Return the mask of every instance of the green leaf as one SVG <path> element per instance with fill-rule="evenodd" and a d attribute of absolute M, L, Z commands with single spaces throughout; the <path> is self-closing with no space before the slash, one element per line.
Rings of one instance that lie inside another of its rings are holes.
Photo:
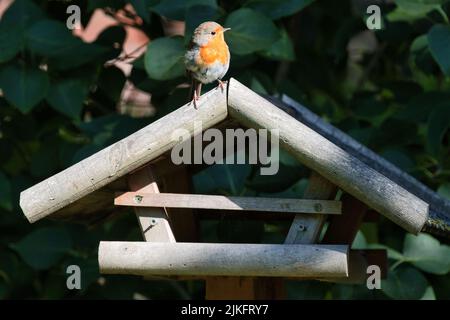
<path fill-rule="evenodd" d="M 263 13 L 269 17 L 273 19 L 279 19 L 279 18 L 291 15 L 303 9 L 307 6 L 311 4 L 315 0 L 248 0 L 243 6 L 248 7 L 254 9 Z"/>
<path fill-rule="evenodd" d="M 190 40 L 195 29 L 202 23 L 206 21 L 216 21 L 220 16 L 220 12 L 218 7 L 209 6 L 203 5 L 196 5 L 188 8 L 186 14 L 186 19 L 185 43 L 189 43 Z"/>
<path fill-rule="evenodd" d="M 261 55 L 269 59 L 278 60 L 291 61 L 295 60 L 295 53 L 293 44 L 288 34 L 285 29 L 281 29 L 281 36 L 278 41 L 274 42 L 269 49 L 262 52 Z"/>
<path fill-rule="evenodd" d="M 367 249 L 383 249 L 387 251 L 388 258 L 396 260 L 403 260 L 405 259 L 403 255 L 399 252 L 385 245 L 379 244 L 368 244 L 367 247 Z"/>
<path fill-rule="evenodd" d="M 368 244 L 367 245 L 367 241 L 363 233 L 359 230 L 356 235 L 351 247 L 353 249 L 366 249 Z"/>
<path fill-rule="evenodd" d="M 400 148 L 391 147 L 384 150 L 383 151 L 380 155 L 387 160 L 394 164 L 400 168 L 404 171 L 409 171 L 413 169 L 415 164 L 414 165 L 414 161 L 410 158 L 405 150 L 401 148 Z"/>
<path fill-rule="evenodd" d="M 14 57 L 22 48 L 23 42 L 23 37 L 18 36 L 15 32 L 11 32 L 11 27 L 5 24 L 0 24 L 0 63 L 8 61 Z"/>
<path fill-rule="evenodd" d="M 56 168 L 58 168 L 58 147 L 59 147 L 57 139 L 53 138 L 47 138 L 45 144 L 41 145 L 37 152 L 33 154 L 33 160 L 30 166 L 30 173 L 35 177 L 41 178 L 45 178 L 49 176 L 54 173 Z"/>
<path fill-rule="evenodd" d="M 77 67 L 88 62 L 101 57 L 114 48 L 109 48 L 93 43 L 85 43 L 79 38 L 72 35 L 65 25 L 57 21 L 51 20 L 41 20 L 32 25 L 27 31 L 26 39 L 27 47 L 33 52 L 37 54 L 49 57 L 49 64 L 54 66 L 59 69 L 64 70 Z M 113 28 L 107 28 L 106 32 Z"/>
<path fill-rule="evenodd" d="M 429 273 L 441 275 L 447 274 L 450 270 L 450 247 L 446 245 L 440 244 L 438 240 L 427 234 L 420 234 L 416 236 L 410 234 L 406 234 L 403 253 L 408 262 L 411 262 L 413 265 L 422 270 Z"/>
<path fill-rule="evenodd" d="M 428 286 L 423 296 L 422 296 L 420 300 L 436 300 L 435 291 L 434 293 L 433 287 L 429 286 Z"/>
<path fill-rule="evenodd" d="M 23 65 L 8 65 L 0 70 L 0 87 L 3 91 L 5 97 L 11 104 L 19 109 L 24 113 L 28 112 L 46 96 L 49 85 L 49 81 L 47 73 L 41 70 Z"/>
<path fill-rule="evenodd" d="M 27 45 L 30 50 L 35 53 L 48 56 L 58 56 L 78 45 L 80 39 L 73 36 L 64 24 L 54 20 L 41 20 L 32 25 L 27 31 Z"/>
<path fill-rule="evenodd" d="M 428 33 L 427 37 L 430 50 L 433 57 L 440 67 L 441 70 L 445 75 L 450 76 L 450 26 L 442 25 L 434 25 Z"/>
<path fill-rule="evenodd" d="M 439 153 L 444 135 L 450 126 L 450 105 L 448 102 L 444 102 L 444 103 L 433 109 L 429 117 L 427 125 L 427 148 L 432 155 L 436 155 Z"/>
<path fill-rule="evenodd" d="M 87 2 L 87 8 L 88 12 L 92 11 L 98 8 L 102 8 L 108 7 L 113 9 L 118 10 L 124 7 L 126 1 L 122 0 L 91 0 Z"/>
<path fill-rule="evenodd" d="M 434 92 L 433 91 L 413 96 L 403 109 L 400 109 L 395 115 L 396 118 L 407 121 L 412 124 L 416 125 L 419 123 L 426 123 L 432 110 L 442 105 L 443 101 L 450 100 L 450 94 L 442 92 Z"/>
<path fill-rule="evenodd" d="M 187 17 L 186 12 L 190 7 L 197 5 L 202 5 L 217 8 L 217 0 L 160 0 L 158 1 L 151 1 L 154 3 L 151 7 L 151 10 L 155 12 L 160 15 L 170 19 L 179 20 L 185 20 L 185 17 Z"/>
<path fill-rule="evenodd" d="M 65 229 L 59 228 L 43 228 L 32 232 L 17 243 L 10 245 L 21 257 L 28 265 L 37 270 L 45 270 L 57 263 L 72 246 L 72 242 L 69 234 Z"/>
<path fill-rule="evenodd" d="M 12 4 L 7 10 L 2 17 L 0 21 L 1 24 L 14 25 L 16 31 L 19 33 L 26 27 L 30 25 L 36 21 L 45 17 L 43 12 L 33 1 L 29 0 L 15 0 Z"/>
<path fill-rule="evenodd" d="M 133 7 L 136 12 L 145 22 L 149 23 L 150 21 L 150 7 L 151 1 L 147 0 L 130 0 L 129 2 Z"/>
<path fill-rule="evenodd" d="M 245 186 L 245 182 L 250 173 L 250 165 L 245 164 L 215 164 L 193 176 L 193 185 L 196 193 L 215 193 L 231 195 L 239 195 Z"/>
<path fill-rule="evenodd" d="M 384 293 L 391 298 L 396 299 L 419 299 L 425 294 L 426 290 L 429 285 L 427 280 L 420 271 L 414 268 L 409 266 L 400 266 L 393 271 L 389 272 L 387 279 L 382 281 L 381 287 Z"/>
<path fill-rule="evenodd" d="M 72 118 L 77 119 L 80 117 L 80 113 L 82 109 L 83 103 L 86 97 L 88 92 L 89 84 L 85 81 L 81 79 L 72 78 L 64 80 L 51 84 L 47 98 L 48 103 L 56 110 Z"/>
<path fill-rule="evenodd" d="M 228 243 L 260 243 L 264 232 L 264 223 L 261 221 L 241 220 L 226 218 L 224 218 L 219 221 L 217 228 L 217 234 L 219 242 Z"/>
<path fill-rule="evenodd" d="M 304 174 L 304 172 L 301 167 L 292 167 L 284 165 L 280 163 L 278 172 L 274 175 L 261 175 L 259 172 L 259 167 L 257 170 L 257 174 L 245 185 L 251 189 L 260 192 L 271 193 L 280 192 L 284 191 L 294 185 Z M 300 193 L 295 196 L 299 197 Z"/>
<path fill-rule="evenodd" d="M 182 38 L 178 37 L 173 38 L 159 38 L 150 42 L 145 53 L 145 68 L 150 78 L 157 80 L 169 80 L 183 75 L 185 71 L 184 62 L 183 62 L 185 50 Z"/>
<path fill-rule="evenodd" d="M 239 55 L 244 55 L 263 50 L 269 49 L 280 37 L 280 32 L 271 20 L 262 14 L 251 9 L 245 8 L 233 12 L 228 16 L 224 26 L 232 28 L 227 32 L 226 39 L 232 52 Z"/>
<path fill-rule="evenodd" d="M 441 185 L 440 185 L 437 191 L 438 194 L 450 200 L 450 183 L 445 183 Z"/>
<path fill-rule="evenodd" d="M 0 208 L 7 210 L 12 210 L 12 206 L 11 197 L 12 196 L 11 191 L 11 185 L 9 180 L 6 175 L 2 172 L 0 170 Z"/>
<path fill-rule="evenodd" d="M 432 56 L 429 48 L 427 34 L 422 34 L 414 39 L 413 43 L 411 44 L 410 51 L 410 60 L 413 68 L 416 67 L 420 70 L 430 74 L 434 73 L 435 65 L 434 59 Z"/>
<path fill-rule="evenodd" d="M 416 17 L 426 16 L 425 15 L 432 10 L 436 9 L 440 9 L 440 7 L 446 0 L 394 0 L 400 10 L 405 13 L 411 16 Z"/>

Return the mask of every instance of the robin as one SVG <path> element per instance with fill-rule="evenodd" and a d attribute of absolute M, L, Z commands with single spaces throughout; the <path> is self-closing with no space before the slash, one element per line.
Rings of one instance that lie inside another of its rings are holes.
<path fill-rule="evenodd" d="M 230 62 L 230 53 L 223 34 L 231 28 L 225 28 L 215 22 L 209 21 L 201 24 L 195 29 L 187 51 L 185 55 L 185 64 L 187 72 L 192 80 L 190 98 L 197 109 L 197 102 L 200 96 L 202 84 L 210 83 L 217 80 L 222 91 L 225 83 L 221 80 L 228 71 Z"/>

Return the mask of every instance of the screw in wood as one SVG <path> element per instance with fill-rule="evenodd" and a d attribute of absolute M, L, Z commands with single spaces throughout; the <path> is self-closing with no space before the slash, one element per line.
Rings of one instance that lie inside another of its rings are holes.
<path fill-rule="evenodd" d="M 143 198 L 143 196 L 138 195 L 137 194 L 134 198 L 135 203 L 141 203 Z"/>
<path fill-rule="evenodd" d="M 314 206 L 314 210 L 317 212 L 321 212 L 322 210 L 322 204 L 320 203 L 316 203 Z"/>
<path fill-rule="evenodd" d="M 299 231 L 303 232 L 306 231 L 306 226 L 302 224 L 301 223 L 298 227 Z"/>
<path fill-rule="evenodd" d="M 151 219 L 150 224 L 151 226 L 155 226 L 157 224 L 157 220 L 155 219 Z"/>

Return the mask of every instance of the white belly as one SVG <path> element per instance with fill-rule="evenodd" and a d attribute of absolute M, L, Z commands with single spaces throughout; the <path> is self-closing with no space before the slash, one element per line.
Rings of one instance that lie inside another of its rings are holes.
<path fill-rule="evenodd" d="M 218 61 L 215 62 L 207 67 L 205 66 L 200 66 L 195 64 L 195 55 L 199 53 L 193 50 L 192 51 L 188 51 L 185 57 L 185 64 L 188 71 L 191 71 L 193 77 L 197 80 L 204 84 L 210 83 L 222 79 L 228 71 L 229 61 L 225 66 Z"/>

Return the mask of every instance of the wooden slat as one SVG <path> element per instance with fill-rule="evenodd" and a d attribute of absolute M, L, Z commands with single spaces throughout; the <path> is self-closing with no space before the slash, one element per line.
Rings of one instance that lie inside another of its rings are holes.
<path fill-rule="evenodd" d="M 336 185 L 357 198 L 410 232 L 416 234 L 422 230 L 428 217 L 428 204 L 394 182 L 362 162 L 319 134 L 274 106 L 274 105 L 234 79 L 230 79 L 228 87 L 228 109 L 229 115 L 251 128 L 279 129 L 280 146 L 287 150 L 301 162 L 326 178 Z"/>
<path fill-rule="evenodd" d="M 337 214 L 341 214 L 341 203 L 337 201 L 311 200 L 297 199 L 268 198 L 252 197 L 241 197 L 208 195 L 186 194 L 164 193 L 149 194 L 142 192 L 126 192 L 115 197 L 115 205 L 141 207 L 159 207 L 182 208 L 212 209 L 223 210 L 237 210 L 250 211 L 273 212 L 298 213 Z"/>
<path fill-rule="evenodd" d="M 292 223 L 285 241 L 286 244 L 301 243 L 305 244 L 317 242 L 321 230 L 325 221 L 326 215 L 311 214 L 309 215 L 296 215 Z M 304 193 L 303 198 L 326 199 L 334 198 L 337 190 L 333 184 L 318 174 L 313 172 L 310 177 L 308 185 Z"/>
<path fill-rule="evenodd" d="M 161 275 L 228 276 L 251 276 L 286 277 L 290 276 L 311 277 L 348 277 L 348 246 L 336 245 L 291 245 L 269 244 L 234 244 L 212 243 L 170 243 L 130 242 L 107 242 L 101 241 L 99 248 L 99 264 L 101 272 L 107 274 Z"/>
<path fill-rule="evenodd" d="M 146 241 L 159 242 L 175 242 L 175 238 L 171 229 L 166 211 L 163 207 L 157 208 L 149 208 L 135 207 L 134 209 L 136 213 L 143 236 Z M 148 194 L 152 193 L 157 194 L 159 190 L 150 166 L 147 166 L 133 173 L 128 177 L 130 189 L 139 192 L 144 192 Z"/>

